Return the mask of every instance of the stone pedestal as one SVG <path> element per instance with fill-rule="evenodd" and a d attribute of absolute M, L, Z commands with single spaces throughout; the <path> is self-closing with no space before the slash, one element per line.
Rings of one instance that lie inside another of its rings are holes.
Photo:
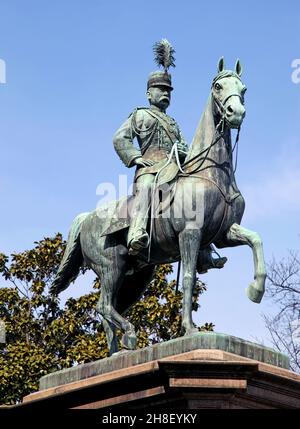
<path fill-rule="evenodd" d="M 166 410 L 187 409 L 258 408 L 300 408 L 300 376 L 288 370 L 288 358 L 274 350 L 227 335 L 214 333 L 199 333 L 135 351 L 121 353 L 108 358 L 50 374 L 40 380 L 40 391 L 25 397 L 22 407 L 33 409 L 54 407 L 56 410 L 79 409 L 117 410 L 121 408 L 140 410 L 149 410 L 158 408 Z"/>

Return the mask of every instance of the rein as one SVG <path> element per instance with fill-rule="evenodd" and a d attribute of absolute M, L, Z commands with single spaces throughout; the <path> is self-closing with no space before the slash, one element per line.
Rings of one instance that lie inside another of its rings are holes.
<path fill-rule="evenodd" d="M 182 174 L 180 175 L 190 175 L 201 171 L 202 166 L 207 159 L 211 149 L 220 139 L 224 137 L 224 127 L 226 120 L 225 116 L 226 106 L 225 108 L 226 103 L 230 98 L 235 96 L 239 97 L 242 103 L 242 97 L 238 94 L 232 94 L 227 97 L 223 103 L 217 99 L 213 94 L 214 101 L 218 107 L 221 118 L 219 122 L 216 127 L 215 133 L 217 133 L 221 126 L 221 132 L 214 138 L 209 146 L 204 149 L 199 153 L 192 158 L 185 162 L 181 165 L 179 167 Z M 240 130 L 241 127 L 239 125 L 235 142 L 231 150 L 231 155 L 233 155 L 235 148 L 236 150 L 235 165 L 233 171 L 235 173 L 237 167 L 238 145 Z M 205 154 L 201 163 L 196 169 L 189 172 L 186 172 L 182 169 L 193 162 L 201 161 L 200 160 L 203 154 Z"/>
<path fill-rule="evenodd" d="M 216 125 L 215 135 L 221 126 L 221 131 L 218 136 L 215 136 L 210 145 L 192 158 L 181 165 L 178 158 L 177 144 L 175 143 L 172 149 L 172 155 L 173 153 L 173 148 L 175 149 L 176 161 L 180 171 L 179 176 L 186 176 L 193 175 L 201 171 L 201 167 L 207 159 L 210 151 L 213 146 L 224 136 L 224 128 L 226 120 L 225 116 L 226 108 L 226 104 L 228 100 L 232 97 L 237 96 L 243 105 L 242 97 L 238 94 L 231 94 L 222 102 L 215 97 L 213 93 L 212 94 L 213 98 L 218 108 L 221 117 L 220 122 Z M 221 230 L 225 220 L 228 209 L 228 205 L 233 201 L 227 197 L 223 190 L 219 187 L 217 183 L 205 177 L 198 176 L 211 182 L 218 188 L 225 201 L 225 208 L 223 214 L 222 219 L 217 232 L 209 242 L 213 242 L 219 234 Z M 240 127 L 238 127 L 238 131 L 236 137 L 235 143 L 231 149 L 231 155 L 233 159 L 234 150 L 236 149 L 235 165 L 232 171 L 235 173 L 237 167 L 238 151 L 238 144 L 240 132 Z M 200 160 L 202 155 L 204 155 L 203 161 L 201 162 L 200 166 L 193 171 L 189 172 L 185 172 L 183 168 L 192 163 Z M 175 292 L 176 296 L 178 294 L 180 278 L 181 261 L 179 259 L 178 265 Z M 216 81 L 225 76 L 221 75 L 216 77 L 213 81 L 213 86 L 216 82 Z M 152 225 L 152 218 L 151 223 Z M 150 251 L 149 254 L 150 257 Z"/>
<path fill-rule="evenodd" d="M 238 94 L 234 93 L 227 96 L 223 102 L 217 99 L 212 92 L 213 99 L 218 108 L 221 118 L 215 129 L 215 135 L 209 146 L 205 148 L 192 158 L 182 164 L 180 162 L 178 152 L 177 141 L 173 145 L 167 161 L 159 170 L 156 174 L 152 190 L 152 202 L 155 191 L 159 175 L 164 168 L 171 162 L 173 155 L 175 155 L 176 163 L 180 171 L 179 176 L 186 177 L 201 172 L 201 168 L 207 159 L 212 148 L 220 139 L 224 137 L 224 129 L 226 121 L 226 104 L 231 97 L 238 96 L 243 105 L 242 97 Z M 224 192 L 215 182 L 207 178 L 201 177 L 210 181 L 216 185 L 224 199 L 226 204 L 221 223 L 217 235 L 222 227 L 227 209 L 227 205 L 233 201 L 227 198 Z M 148 252 L 148 262 L 150 261 L 153 227 L 153 205 L 151 205 L 150 228 Z M 233 171 L 235 173 L 237 167 L 238 151 L 238 145 L 240 130 L 239 126 L 235 142 L 231 150 L 231 157 L 233 157 L 234 150 L 236 149 L 235 165 Z M 203 158 L 200 164 L 196 169 L 189 172 L 184 171 L 184 168 L 194 162 L 200 161 L 203 155 Z M 180 261 L 179 263 L 176 287 L 176 292 L 177 294 L 180 272 Z M 221 75 L 216 77 L 213 81 L 213 85 L 218 80 L 226 76 Z M 219 132 L 219 127 L 222 130 Z"/>
<path fill-rule="evenodd" d="M 234 93 L 227 96 L 224 101 L 220 101 L 212 91 L 212 96 L 221 117 L 220 121 L 215 128 L 218 133 L 220 126 L 221 128 L 220 134 L 213 139 L 210 145 L 192 158 L 185 162 L 180 166 L 178 164 L 181 173 L 188 175 L 196 173 L 200 171 L 202 166 L 206 160 L 212 147 L 224 136 L 224 129 L 226 121 L 226 104 L 231 97 L 238 97 L 243 105 L 244 104 L 243 99 L 240 94 Z M 212 88 L 218 80 L 231 76 L 235 76 L 236 78 L 240 80 L 240 76 L 235 73 L 231 71 L 226 70 L 221 72 L 213 79 L 212 84 Z M 237 167 L 238 145 L 240 130 L 239 126 L 234 146 L 231 150 L 231 156 L 236 148 L 236 152 L 235 165 L 233 171 L 235 173 Z M 203 160 L 200 165 L 200 166 L 190 172 L 184 172 L 183 168 L 191 164 L 191 163 L 199 161 L 203 154 L 204 156 Z"/>

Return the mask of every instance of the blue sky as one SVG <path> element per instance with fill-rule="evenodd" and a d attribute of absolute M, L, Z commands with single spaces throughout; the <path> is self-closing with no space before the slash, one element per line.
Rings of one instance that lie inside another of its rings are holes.
<path fill-rule="evenodd" d="M 220 55 L 224 55 L 227 67 L 232 69 L 238 56 L 244 67 L 243 80 L 247 86 L 246 103 L 247 115 L 241 130 L 237 182 L 247 202 L 243 225 L 260 233 L 264 241 L 266 260 L 283 257 L 289 249 L 299 248 L 300 180 L 299 162 L 300 158 L 300 85 L 292 82 L 292 61 L 300 56 L 299 34 L 300 6 L 299 1 L 271 2 L 250 1 L 204 2 L 198 0 L 145 2 L 132 0 L 108 2 L 97 0 L 33 1 L 0 0 L 0 56 L 7 64 L 7 84 L 0 84 L 0 133 L 1 155 L 0 184 L 1 217 L 0 228 L 0 252 L 8 253 L 30 248 L 34 241 L 59 231 L 66 235 L 72 220 L 78 213 L 93 210 L 100 198 L 96 194 L 97 185 L 102 182 L 118 183 L 118 174 L 128 174 L 131 181 L 134 172 L 121 164 L 112 147 L 112 135 L 134 107 L 146 105 L 145 86 L 148 74 L 155 69 L 152 52 L 152 44 L 163 37 L 168 38 L 176 49 L 176 69 L 172 71 L 174 88 L 172 104 L 168 113 L 176 118 L 187 140 L 191 141 L 205 104 Z M 268 340 L 260 313 L 273 310 L 267 300 L 258 306 L 247 300 L 244 290 L 252 278 L 252 256 L 249 247 L 221 250 L 230 259 L 225 269 L 205 275 L 202 279 L 208 283 L 208 292 L 201 298 L 202 306 L 196 317 L 197 322 L 214 321 L 217 330 L 250 339 L 256 337 Z M 90 275 L 69 287 L 68 294 L 77 296 L 90 290 Z"/>

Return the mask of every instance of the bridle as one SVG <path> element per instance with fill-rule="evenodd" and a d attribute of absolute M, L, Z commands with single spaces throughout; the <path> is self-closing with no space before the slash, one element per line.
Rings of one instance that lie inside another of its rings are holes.
<path fill-rule="evenodd" d="M 244 104 L 243 100 L 240 94 L 236 94 L 234 93 L 227 96 L 223 102 L 218 99 L 212 91 L 212 96 L 214 101 L 218 108 L 222 123 L 222 129 L 224 129 L 224 123 L 227 122 L 229 126 L 230 124 L 231 123 L 227 120 L 226 119 L 226 104 L 231 97 L 238 97 L 240 100 L 241 104 Z"/>
<path fill-rule="evenodd" d="M 217 107 L 221 118 L 219 122 L 216 127 L 215 135 L 210 145 L 192 158 L 182 164 L 180 170 L 184 175 L 189 175 L 200 172 L 202 166 L 207 159 L 210 151 L 213 146 L 224 136 L 224 130 L 226 121 L 229 126 L 230 122 L 226 118 L 226 105 L 228 101 L 231 97 L 239 97 L 241 104 L 245 104 L 240 94 L 234 93 L 227 96 L 224 101 L 220 101 L 216 96 L 212 90 L 212 97 Z M 221 79 L 227 77 L 234 76 L 240 80 L 240 78 L 235 72 L 231 71 L 223 71 L 218 74 L 214 79 L 212 83 L 212 89 L 216 82 Z M 236 147 L 236 152 L 235 165 L 233 171 L 235 173 L 237 167 L 238 145 L 240 130 L 241 126 L 239 126 L 235 142 L 231 150 L 232 157 Z M 188 172 L 184 172 L 184 167 L 188 166 L 189 164 L 194 163 L 200 160 L 203 156 L 200 166 L 196 167 L 196 169 Z"/>
<path fill-rule="evenodd" d="M 213 92 L 212 93 L 213 99 L 218 108 L 221 118 L 215 129 L 215 135 L 210 145 L 192 158 L 182 164 L 180 163 L 178 151 L 177 142 L 174 143 L 171 151 L 168 157 L 168 161 L 160 169 L 156 174 L 154 182 L 151 201 L 154 201 L 153 196 L 155 191 L 158 178 L 161 172 L 171 161 L 173 154 L 175 155 L 176 163 L 180 171 L 178 176 L 189 176 L 201 172 L 201 168 L 207 159 L 211 149 L 220 139 L 224 137 L 224 129 L 226 118 L 226 104 L 231 97 L 237 96 L 244 105 L 242 97 L 238 94 L 234 93 L 227 96 L 223 102 L 222 102 L 216 98 Z M 219 79 L 231 76 L 235 76 L 240 80 L 239 76 L 232 71 L 225 71 L 219 73 L 214 79 L 212 83 L 212 88 Z M 148 249 L 148 263 L 150 260 L 150 256 L 152 239 L 153 221 L 153 207 L 151 204 L 150 238 Z M 188 172 L 184 171 L 184 168 L 193 162 L 201 161 L 200 160 L 203 155 L 203 159 L 200 164 L 196 169 Z M 238 145 L 240 130 L 239 126 L 234 146 L 231 149 L 231 157 L 236 147 L 238 149 Z M 231 203 L 221 188 L 217 184 L 213 182 L 219 189 L 226 203 Z M 178 290 L 178 286 L 180 269 L 180 262 L 179 262 L 177 279 L 176 294 Z M 226 215 L 227 205 L 226 205 L 221 224 L 219 230 L 220 230 Z M 234 171 L 235 173 L 237 166 L 237 158 L 238 150 L 236 152 L 236 157 Z"/>
<path fill-rule="evenodd" d="M 231 97 L 238 96 L 242 104 L 244 104 L 242 97 L 238 94 L 234 93 L 229 95 L 222 102 L 216 97 L 212 90 L 212 97 L 219 111 L 221 118 L 215 129 L 215 135 L 210 145 L 192 158 L 180 165 L 178 157 L 178 151 L 176 142 L 174 145 L 176 160 L 180 171 L 179 176 L 187 176 L 201 172 L 201 168 L 208 157 L 210 150 L 224 135 L 224 130 L 226 119 L 226 104 Z M 221 230 L 225 219 L 228 208 L 228 200 L 226 195 L 217 183 L 213 182 L 219 189 L 226 203 L 221 222 L 218 231 L 210 241 L 212 243 Z M 223 71 L 215 77 L 212 83 L 212 88 L 218 80 L 225 77 L 234 76 L 240 80 L 239 76 L 235 73 L 230 71 Z M 235 165 L 233 171 L 235 173 L 237 167 L 238 147 L 239 136 L 241 127 L 239 126 L 234 146 L 231 149 L 231 157 L 236 147 L 236 154 Z M 203 155 L 204 157 L 199 167 L 198 165 L 194 171 L 185 172 L 183 168 L 194 162 L 200 161 L 200 160 Z M 181 262 L 179 260 L 178 265 L 177 276 L 175 293 L 178 294 L 180 274 Z M 213 264 L 213 259 L 211 255 L 211 260 Z M 148 256 L 150 259 L 150 251 Z M 218 253 L 214 250 L 215 253 Z"/>
<path fill-rule="evenodd" d="M 226 105 L 229 99 L 233 97 L 238 97 L 242 105 L 244 105 L 244 101 L 241 95 L 237 93 L 230 94 L 222 101 L 218 99 L 215 95 L 213 91 L 212 92 L 212 96 L 215 103 L 218 109 L 219 113 L 221 117 L 222 129 L 223 131 L 225 122 L 229 125 L 230 125 L 230 121 L 226 120 Z M 232 71 L 223 71 L 216 76 L 213 81 L 212 84 L 211 88 L 213 89 L 216 83 L 221 79 L 232 76 L 237 78 L 237 79 L 241 81 L 241 80 L 238 74 Z"/>

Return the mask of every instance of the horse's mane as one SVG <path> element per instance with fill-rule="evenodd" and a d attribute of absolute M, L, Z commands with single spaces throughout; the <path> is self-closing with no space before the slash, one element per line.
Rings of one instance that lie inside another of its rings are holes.
<path fill-rule="evenodd" d="M 213 99 L 211 94 L 210 94 L 204 111 L 201 117 L 199 122 L 189 150 L 185 162 L 192 158 L 198 154 L 200 150 L 208 146 L 212 140 L 215 134 L 215 129 L 216 129 L 213 112 Z"/>

